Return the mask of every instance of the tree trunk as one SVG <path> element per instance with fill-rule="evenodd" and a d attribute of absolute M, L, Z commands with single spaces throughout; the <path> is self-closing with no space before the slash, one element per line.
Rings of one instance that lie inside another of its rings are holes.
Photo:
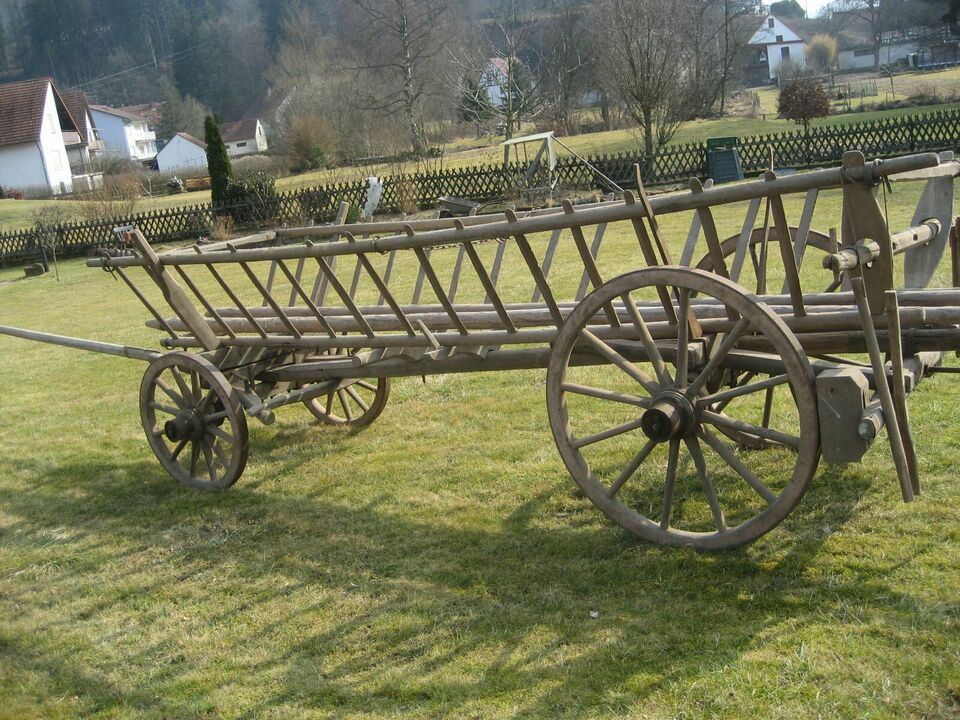
<path fill-rule="evenodd" d="M 404 107 L 408 122 L 412 148 L 415 155 L 419 157 L 425 155 L 426 145 L 417 112 L 413 73 L 413 61 L 411 56 L 409 35 L 405 16 L 401 20 L 401 37 L 404 60 L 404 81 L 403 85 Z"/>
<path fill-rule="evenodd" d="M 654 154 L 654 135 L 652 113 L 649 108 L 642 108 L 642 119 L 644 146 L 645 155 L 651 158 Z"/>

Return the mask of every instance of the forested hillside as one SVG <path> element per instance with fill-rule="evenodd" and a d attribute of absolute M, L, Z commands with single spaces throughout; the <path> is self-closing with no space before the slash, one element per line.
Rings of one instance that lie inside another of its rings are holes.
<path fill-rule="evenodd" d="M 639 127 L 648 153 L 667 142 L 681 120 L 724 112 L 724 100 L 739 82 L 749 38 L 757 28 L 757 3 L 753 0 L 2 0 L 0 7 L 0 82 L 51 74 L 61 87 L 83 89 L 94 103 L 122 105 L 164 101 L 161 136 L 180 130 L 198 132 L 207 111 L 226 121 L 252 116 L 264 117 L 296 166 L 315 167 L 334 157 L 361 157 L 408 152 L 423 156 L 454 125 L 512 133 L 524 122 L 573 133 L 581 128 L 583 105 L 597 109 L 590 119 L 609 128 L 624 120 Z M 938 24 L 946 7 L 938 0 L 835 0 L 837 17 L 864 18 L 874 33 L 924 19 Z M 483 89 L 493 82 L 504 90 L 494 100 Z"/>

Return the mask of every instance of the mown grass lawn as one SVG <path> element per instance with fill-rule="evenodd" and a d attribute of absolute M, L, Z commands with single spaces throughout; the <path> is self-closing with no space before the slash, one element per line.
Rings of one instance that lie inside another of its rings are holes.
<path fill-rule="evenodd" d="M 251 424 L 251 461 L 241 482 L 223 494 L 199 494 L 168 479 L 150 453 L 139 426 L 137 395 L 143 364 L 0 338 L 0 677 L 0 718 L 435 718 L 957 718 L 960 710 L 960 429 L 956 417 L 960 388 L 950 375 L 927 380 L 910 399 L 923 472 L 924 496 L 904 506 L 883 440 L 857 466 L 822 467 L 798 509 L 777 529 L 744 549 L 713 554 L 648 546 L 609 523 L 575 489 L 553 445 L 544 405 L 543 371 L 399 379 L 384 415 L 364 432 L 318 426 L 301 407 L 283 409 L 274 427 Z M 157 335 L 143 326 L 146 315 L 122 284 L 76 260 L 60 264 L 61 279 L 19 280 L 20 270 L 0 268 L 0 322 L 155 348 Z M 636 245 L 626 228 L 611 227 L 600 261 L 605 276 L 637 267 Z M 893 226 L 909 221 L 912 194 L 898 185 L 888 203 Z M 676 253 L 689 217 L 669 216 L 661 222 Z M 840 203 L 836 193 L 824 197 L 815 227 L 827 228 Z M 724 234 L 737 232 L 741 207 L 716 212 Z M 509 254 L 504 287 L 519 288 L 526 273 Z M 823 271 L 808 261 L 804 280 L 824 285 Z M 795 220 L 801 200 L 786 205 Z"/>

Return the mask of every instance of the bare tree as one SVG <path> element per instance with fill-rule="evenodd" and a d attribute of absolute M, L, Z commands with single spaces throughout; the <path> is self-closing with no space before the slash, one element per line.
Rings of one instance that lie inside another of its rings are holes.
<path fill-rule="evenodd" d="M 360 107 L 389 115 L 402 114 L 406 123 L 411 146 L 415 155 L 422 156 L 427 148 L 423 123 L 423 106 L 433 75 L 430 71 L 431 65 L 445 47 L 443 32 L 447 0 L 351 0 L 345 7 L 358 48 L 352 69 L 363 71 L 365 80 L 358 94 Z"/>
<path fill-rule="evenodd" d="M 541 24 L 542 38 L 539 43 L 543 82 L 542 95 L 548 113 L 555 126 L 567 133 L 572 132 L 572 113 L 586 93 L 597 88 L 590 73 L 595 67 L 595 54 L 589 39 L 587 14 L 582 2 L 575 0 L 552 0 L 550 18 Z"/>
<path fill-rule="evenodd" d="M 666 13 L 661 0 L 600 0 L 595 20 L 596 38 L 603 67 L 628 113 L 642 129 L 645 154 L 653 155 L 673 137 L 685 113 L 688 69 L 685 49 L 688 41 L 684 34 L 683 11 L 679 6 Z"/>
<path fill-rule="evenodd" d="M 490 17 L 476 26 L 474 41 L 464 45 L 462 49 L 451 49 L 451 56 L 459 72 L 456 84 L 464 85 L 464 77 L 478 79 L 481 86 L 487 91 L 493 117 L 503 129 L 505 139 L 510 140 L 523 121 L 535 117 L 543 111 L 541 63 L 535 40 L 538 22 L 523 12 L 522 3 L 517 0 L 495 0 L 491 6 Z"/>

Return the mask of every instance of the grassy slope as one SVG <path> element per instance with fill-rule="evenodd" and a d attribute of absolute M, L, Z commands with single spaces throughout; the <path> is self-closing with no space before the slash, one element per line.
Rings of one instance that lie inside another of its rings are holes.
<path fill-rule="evenodd" d="M 632 718 L 955 718 L 960 710 L 960 485 L 960 433 L 955 415 L 960 389 L 950 375 L 929 380 L 910 398 L 926 494 L 904 506 L 882 441 L 858 466 L 822 468 L 799 508 L 775 531 L 745 549 L 715 555 L 652 547 L 630 539 L 577 494 L 554 448 L 544 408 L 544 373 L 536 371 L 399 380 L 382 419 L 363 433 L 317 426 L 301 408 L 284 409 L 272 428 L 252 424 L 251 461 L 239 485 L 221 495 L 202 495 L 173 483 L 153 459 L 138 428 L 137 393 L 142 364 L 0 338 L 5 388 L 0 403 L 0 718 L 307 718 L 311 717 Z M 67 262 L 59 284 L 51 277 L 0 285 L 0 322 L 154 347 L 156 335 L 141 326 L 146 314 L 121 285 L 77 262 Z M 636 266 L 636 246 L 627 229 L 611 226 L 600 261 L 605 275 Z M 889 200 L 893 225 L 909 220 L 909 194 L 899 189 Z M 661 218 L 675 252 L 689 217 Z M 823 197 L 817 227 L 826 227 L 840 205 L 834 193 Z M 740 207 L 717 211 L 722 233 L 736 232 Z M 519 292 L 524 275 L 508 255 L 504 285 Z M 803 271 L 812 286 L 825 281 L 813 261 Z M 450 251 L 433 254 L 438 267 L 449 268 Z M 0 284 L 20 273 L 0 268 Z"/>

